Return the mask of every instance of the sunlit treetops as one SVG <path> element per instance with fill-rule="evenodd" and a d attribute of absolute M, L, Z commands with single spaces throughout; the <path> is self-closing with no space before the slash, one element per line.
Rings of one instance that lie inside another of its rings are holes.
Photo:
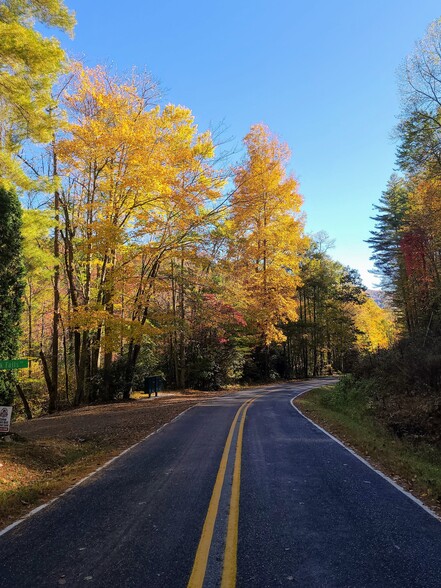
<path fill-rule="evenodd" d="M 56 103 L 51 93 L 65 61 L 65 54 L 57 39 L 45 37 L 35 29 L 37 22 L 72 33 L 75 20 L 73 15 L 60 0 L 5 0 L 0 3 L 0 180 L 4 186 L 18 185 L 30 188 L 31 184 L 25 170 L 13 156 L 18 152 L 25 141 L 29 140 L 39 143 L 49 143 L 58 125 L 58 117 L 54 111 Z"/>

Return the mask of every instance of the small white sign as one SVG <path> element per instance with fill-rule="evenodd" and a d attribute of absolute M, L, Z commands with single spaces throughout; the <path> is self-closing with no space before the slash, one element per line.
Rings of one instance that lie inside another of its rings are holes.
<path fill-rule="evenodd" d="M 10 407 L 0 406 L 0 433 L 8 433 L 10 428 L 10 424 L 12 412 L 12 407 Z"/>

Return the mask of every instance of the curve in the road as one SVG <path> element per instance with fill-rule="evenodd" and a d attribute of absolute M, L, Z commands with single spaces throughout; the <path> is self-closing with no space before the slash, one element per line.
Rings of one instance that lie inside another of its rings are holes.
<path fill-rule="evenodd" d="M 441 523 L 347 449 L 289 405 L 292 397 L 324 382 L 316 379 L 308 382 L 276 385 L 242 392 L 198 405 L 48 506 L 0 537 L 0 588 L 80 587 L 88 584 L 101 588 L 112 586 L 132 588 L 219 588 L 267 588 L 299 586 L 305 588 L 441 588 Z"/>
<path fill-rule="evenodd" d="M 349 447 L 339 439 L 323 428 L 308 417 L 295 405 L 294 400 L 309 390 L 305 390 L 305 391 L 297 395 L 291 399 L 291 405 L 293 409 L 299 413 L 302 417 L 327 436 L 342 447 L 369 468 L 389 483 L 433 517 L 439 521 L 441 521 L 441 517 L 414 495 L 403 488 L 383 472 L 375 467 L 351 448 Z"/>

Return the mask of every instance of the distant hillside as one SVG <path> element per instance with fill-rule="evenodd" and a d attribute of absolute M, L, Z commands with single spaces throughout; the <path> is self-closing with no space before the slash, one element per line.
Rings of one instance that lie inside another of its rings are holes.
<path fill-rule="evenodd" d="M 380 308 L 385 308 L 388 306 L 386 297 L 385 293 L 381 290 L 377 290 L 369 289 L 366 292 L 376 303 Z"/>

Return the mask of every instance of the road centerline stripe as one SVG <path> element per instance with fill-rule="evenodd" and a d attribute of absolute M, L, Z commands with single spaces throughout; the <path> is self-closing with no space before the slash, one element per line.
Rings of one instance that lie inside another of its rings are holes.
<path fill-rule="evenodd" d="M 233 588 L 236 586 L 237 564 L 238 534 L 240 489 L 243 436 L 246 415 L 249 408 L 256 398 L 253 398 L 246 406 L 242 414 L 237 438 L 233 478 L 228 519 L 223 568 L 221 588 Z"/>
<path fill-rule="evenodd" d="M 209 505 L 193 565 L 192 572 L 188 583 L 187 588 L 202 588 L 204 582 L 208 559 L 214 531 L 222 489 L 224 484 L 226 470 L 232 442 L 237 422 L 241 414 L 254 399 L 249 399 L 241 405 L 236 413 L 230 428 L 224 448 Z"/>

